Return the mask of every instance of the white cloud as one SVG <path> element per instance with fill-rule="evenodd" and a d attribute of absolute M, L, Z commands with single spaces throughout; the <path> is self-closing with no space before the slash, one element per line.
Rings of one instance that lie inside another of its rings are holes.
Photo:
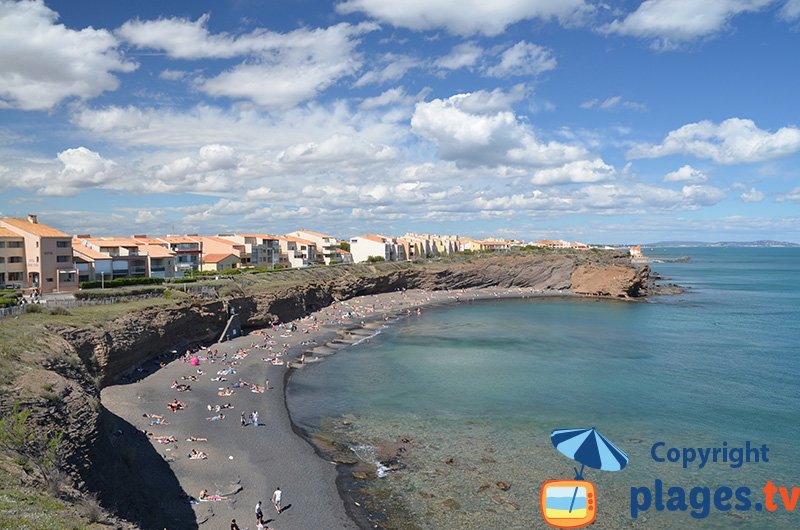
<path fill-rule="evenodd" d="M 751 203 L 756 202 L 761 202 L 765 197 L 763 193 L 755 188 L 750 187 L 750 189 L 741 193 L 740 198 L 743 202 Z"/>
<path fill-rule="evenodd" d="M 788 192 L 783 194 L 779 194 L 776 199 L 779 202 L 800 202 L 800 187 L 796 187 Z"/>
<path fill-rule="evenodd" d="M 476 65 L 483 55 L 483 49 L 474 42 L 466 42 L 455 46 L 448 55 L 439 58 L 434 63 L 437 67 L 449 70 L 455 70 Z"/>
<path fill-rule="evenodd" d="M 582 0 L 463 0 L 457 3 L 426 0 L 407 0 L 400 2 L 393 0 L 348 0 L 337 5 L 339 13 L 348 14 L 359 12 L 396 26 L 419 30 L 438 28 L 445 28 L 451 33 L 465 35 L 480 33 L 491 36 L 502 33 L 506 27 L 519 21 L 537 18 L 543 20 L 559 19 L 563 24 L 572 21 L 590 9 Z"/>
<path fill-rule="evenodd" d="M 313 142 L 292 145 L 288 147 L 278 155 L 277 161 L 281 163 L 303 164 L 312 163 L 316 164 L 320 163 L 331 164 L 342 162 L 359 165 L 365 165 L 375 162 L 383 162 L 395 159 L 398 154 L 396 149 L 383 145 L 376 145 L 356 137 L 340 134 L 336 134 L 319 143 Z"/>
<path fill-rule="evenodd" d="M 785 20 L 791 22 L 800 19 L 800 0 L 787 0 L 780 12 L 780 17 Z"/>
<path fill-rule="evenodd" d="M 775 0 L 721 0 L 705 1 L 683 0 L 646 0 L 632 13 L 628 14 L 623 20 L 615 20 L 603 28 L 605 32 L 651 39 L 655 48 L 670 49 L 688 41 L 718 33 L 725 30 L 731 19 L 742 13 L 760 11 Z"/>
<path fill-rule="evenodd" d="M 344 77 L 355 74 L 361 68 L 361 62 L 354 50 L 358 41 L 354 38 L 364 31 L 363 27 L 355 27 L 344 23 L 326 29 L 306 30 L 296 30 L 279 39 L 271 53 L 262 54 L 255 62 L 242 63 L 215 77 L 199 81 L 199 89 L 210 95 L 248 99 L 261 106 L 271 109 L 285 109 L 312 98 Z"/>
<path fill-rule="evenodd" d="M 411 121 L 413 133 L 433 142 L 444 159 L 454 161 L 461 165 L 498 165 L 551 166 L 583 158 L 587 153 L 582 147 L 563 144 L 556 142 L 540 142 L 530 128 L 519 120 L 511 110 L 499 110 L 492 93 L 481 91 L 471 94 L 459 94 L 446 99 L 435 99 L 429 102 L 418 103 Z"/>
<path fill-rule="evenodd" d="M 608 98 L 602 101 L 596 98 L 582 102 L 579 106 L 583 109 L 589 109 L 596 108 L 604 110 L 609 110 L 620 106 L 632 110 L 643 111 L 647 110 L 646 105 L 636 102 L 624 100 L 622 96 L 617 95 Z"/>
<path fill-rule="evenodd" d="M 361 87 L 372 84 L 384 84 L 402 79 L 409 70 L 419 66 L 420 62 L 411 57 L 392 54 L 387 54 L 382 58 L 382 62 L 386 65 L 381 69 L 368 71 L 357 80 L 354 84 L 355 87 Z"/>
<path fill-rule="evenodd" d="M 530 181 L 536 185 L 551 185 L 577 183 L 590 183 L 613 179 L 616 175 L 616 171 L 613 166 L 607 164 L 601 159 L 596 159 L 592 160 L 581 160 L 570 162 L 559 167 L 543 169 L 536 171 Z"/>
<path fill-rule="evenodd" d="M 685 165 L 677 170 L 669 173 L 665 175 L 664 180 L 666 182 L 686 182 L 695 184 L 704 182 L 708 179 L 705 173 L 689 165 Z"/>
<path fill-rule="evenodd" d="M 550 51 L 545 48 L 524 41 L 520 41 L 502 53 L 498 64 L 486 70 L 486 74 L 493 77 L 536 76 L 542 73 L 556 68 L 557 61 Z"/>
<path fill-rule="evenodd" d="M 641 144 L 633 147 L 626 155 L 630 158 L 654 158 L 678 154 L 685 154 L 699 158 L 710 159 L 722 164 L 731 164 L 761 162 L 789 155 L 800 151 L 800 129 L 793 127 L 784 127 L 773 133 L 758 128 L 752 120 L 736 118 L 732 118 L 717 124 L 707 121 L 687 124 L 669 133 L 660 145 Z"/>
<path fill-rule="evenodd" d="M 414 99 L 407 95 L 402 87 L 396 87 L 385 91 L 377 96 L 366 98 L 359 104 L 359 107 L 363 109 L 371 109 L 393 105 L 404 105 L 413 103 Z"/>
<path fill-rule="evenodd" d="M 129 72 L 136 69 L 136 64 L 125 60 L 117 50 L 118 43 L 112 34 L 105 30 L 96 30 L 90 27 L 77 31 L 55 23 L 59 15 L 40 2 L 17 2 L 2 0 L 0 4 L 0 108 L 9 107 L 31 110 L 49 110 L 66 98 L 75 97 L 86 99 L 117 89 L 120 81 L 110 72 Z"/>
<path fill-rule="evenodd" d="M 59 196 L 69 196 L 78 194 L 82 190 L 92 188 L 112 187 L 118 179 L 118 165 L 113 161 L 102 158 L 100 154 L 82 146 L 65 150 L 57 154 L 57 160 L 29 163 L 15 183 L 16 187 L 33 190 L 42 195 Z"/>

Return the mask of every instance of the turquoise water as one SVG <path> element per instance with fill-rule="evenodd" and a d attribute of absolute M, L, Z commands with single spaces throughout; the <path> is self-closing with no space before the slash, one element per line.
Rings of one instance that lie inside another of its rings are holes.
<path fill-rule="evenodd" d="M 556 452 L 548 440 L 553 429 L 594 426 L 630 456 L 630 465 L 619 474 L 590 470 L 585 475 L 598 486 L 598 527 L 683 528 L 794 528 L 800 526 L 800 504 L 797 513 L 711 510 L 707 518 L 691 518 L 691 504 L 686 511 L 646 510 L 634 520 L 630 514 L 632 487 L 654 487 L 655 478 L 670 486 L 695 487 L 751 487 L 751 502 L 764 501 L 761 489 L 768 479 L 782 486 L 800 485 L 800 400 L 797 343 L 800 338 L 800 249 L 686 249 L 651 249 L 646 255 L 668 257 L 691 256 L 688 263 L 653 263 L 653 269 L 689 290 L 682 295 L 657 297 L 644 304 L 570 298 L 486 301 L 426 310 L 387 329 L 369 341 L 346 350 L 294 376 L 287 395 L 293 419 L 306 429 L 330 432 L 352 444 L 374 444 L 410 437 L 415 445 L 406 457 L 408 469 L 371 482 L 369 487 L 404 503 L 420 528 L 524 528 L 545 527 L 538 513 L 538 488 L 547 479 L 571 479 L 573 462 Z M 754 448 L 767 444 L 769 462 L 751 463 L 734 470 L 728 463 L 710 463 L 703 469 L 653 461 L 650 448 L 660 440 L 668 447 L 742 447 L 749 440 Z M 480 486 L 507 479 L 513 486 L 506 492 Z M 701 498 L 695 511 L 703 513 Z M 346 428 L 338 419 L 349 417 Z"/>

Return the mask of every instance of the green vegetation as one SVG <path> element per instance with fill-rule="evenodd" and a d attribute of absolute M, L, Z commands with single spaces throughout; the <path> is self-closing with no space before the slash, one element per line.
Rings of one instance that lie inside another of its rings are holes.
<path fill-rule="evenodd" d="M 58 482 L 60 461 L 59 452 L 59 445 L 63 436 L 63 430 L 59 430 L 48 436 L 43 437 L 27 423 L 31 410 L 20 408 L 19 404 L 15 404 L 11 413 L 0 419 L 0 448 L 15 455 L 18 459 L 17 461 L 26 472 L 33 469 L 38 470 L 39 477 L 49 490 Z"/>
<path fill-rule="evenodd" d="M 106 289 L 95 291 L 79 291 L 74 293 L 74 297 L 78 300 L 87 300 L 109 298 L 114 298 L 129 297 L 147 295 L 161 295 L 164 291 L 166 287 L 160 286 L 154 287 Z"/>
<path fill-rule="evenodd" d="M 79 287 L 82 289 L 95 289 L 103 287 L 107 288 L 111 288 L 136 285 L 151 285 L 164 283 L 164 278 L 146 278 L 121 278 L 103 281 L 96 281 L 80 282 Z"/>
<path fill-rule="evenodd" d="M 22 295 L 21 291 L 13 289 L 0 289 L 0 307 L 8 307 L 16 305 L 19 303 L 19 299 Z"/>
<path fill-rule="evenodd" d="M 369 256 L 366 261 L 367 263 L 371 263 L 384 262 L 386 258 L 379 256 Z"/>
<path fill-rule="evenodd" d="M 341 242 L 340 244 L 339 242 L 338 248 L 349 252 L 351 247 L 349 242 Z"/>

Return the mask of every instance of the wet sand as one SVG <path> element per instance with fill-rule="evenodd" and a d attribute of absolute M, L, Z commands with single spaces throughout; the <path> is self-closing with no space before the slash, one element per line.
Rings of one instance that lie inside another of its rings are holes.
<path fill-rule="evenodd" d="M 558 294 L 523 288 L 499 289 L 436 291 L 407 291 L 366 296 L 336 303 L 302 319 L 263 330 L 193 352 L 200 360 L 199 366 L 191 366 L 184 355 L 137 382 L 107 387 L 102 393 L 102 403 L 111 411 L 139 429 L 154 433 L 149 439 L 155 450 L 165 458 L 185 492 L 197 499 L 201 490 L 225 499 L 192 504 L 197 521 L 187 521 L 187 529 L 199 523 L 202 528 L 227 530 L 234 517 L 241 528 L 255 529 L 255 503 L 262 500 L 264 517 L 270 527 L 280 530 L 335 529 L 354 529 L 359 526 L 349 517 L 342 497 L 336 489 L 336 465 L 317 456 L 312 446 L 295 432 L 285 402 L 284 388 L 287 372 L 304 355 L 307 362 L 324 362 L 326 356 L 343 352 L 347 345 L 362 338 L 395 318 L 428 306 L 487 298 L 531 297 Z M 283 491 L 283 510 L 278 514 L 269 501 L 276 486 Z M 240 415 L 244 412 L 246 417 L 254 411 L 258 412 L 259 425 L 241 426 Z M 249 385 L 234 389 L 231 396 L 217 396 L 240 378 Z M 187 408 L 174 412 L 167 411 L 167 403 L 174 399 L 184 402 Z M 152 426 L 144 414 L 162 415 L 168 424 Z M 207 453 L 207 459 L 195 460 L 187 458 L 192 449 Z M 192 386 L 190 391 L 181 392 L 169 387 L 175 381 Z M 252 384 L 263 386 L 268 378 L 271 387 L 262 393 L 251 392 Z M 154 436 L 174 436 L 175 443 L 159 444 Z M 208 410 L 208 406 L 229 404 L 234 407 L 217 412 Z M 275 366 L 261 359 L 276 358 L 288 364 Z M 186 441 L 191 436 L 207 438 L 206 442 Z M 218 375 L 218 371 L 231 368 L 237 373 Z M 207 420 L 220 413 L 226 417 L 215 421 Z M 225 377 L 227 381 L 211 381 L 217 377 Z M 181 378 L 195 376 L 197 381 Z M 221 358 L 227 352 L 227 362 Z"/>

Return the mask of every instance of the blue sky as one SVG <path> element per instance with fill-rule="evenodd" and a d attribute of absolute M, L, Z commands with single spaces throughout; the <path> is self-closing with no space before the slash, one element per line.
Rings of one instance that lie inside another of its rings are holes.
<path fill-rule="evenodd" d="M 0 2 L 0 217 L 38 213 L 42 221 L 71 233 L 114 235 L 237 231 L 279 233 L 306 227 L 344 237 L 372 231 L 400 235 L 408 231 L 625 243 L 670 239 L 719 240 L 775 239 L 800 242 L 800 105 L 796 102 L 800 76 L 800 0 L 663 0 L 603 2 L 588 0 L 403 0 L 97 2 L 80 1 Z"/>

